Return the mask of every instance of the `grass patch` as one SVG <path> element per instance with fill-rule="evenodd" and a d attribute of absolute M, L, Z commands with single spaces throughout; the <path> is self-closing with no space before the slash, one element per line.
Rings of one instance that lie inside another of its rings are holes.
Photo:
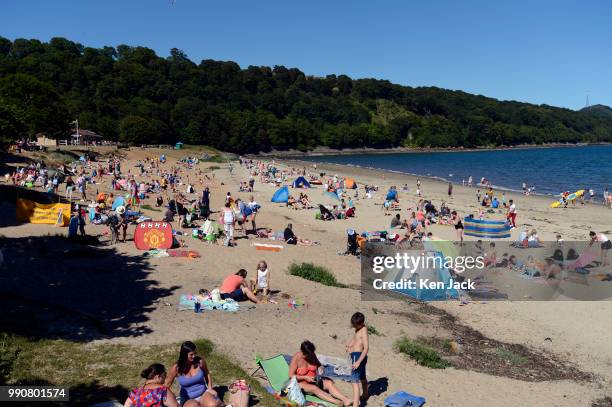
<path fill-rule="evenodd" d="M 407 355 L 412 359 L 416 361 L 419 365 L 435 369 L 443 369 L 449 366 L 450 364 L 442 358 L 436 350 L 424 344 L 406 337 L 403 337 L 396 341 L 395 345 L 396 351 Z"/>
<path fill-rule="evenodd" d="M 312 263 L 300 263 L 302 264 L 292 263 L 289 268 L 288 271 L 290 275 L 297 276 L 312 281 L 318 282 L 324 285 L 345 288 L 346 285 L 339 283 L 334 275 L 326 268 L 321 266 L 317 266 Z"/>
<path fill-rule="evenodd" d="M 213 155 L 206 158 L 202 158 L 200 161 L 204 162 L 221 163 L 226 163 L 230 161 L 229 159 L 221 155 Z"/>
<path fill-rule="evenodd" d="M 208 167 L 207 166 L 206 170 L 211 171 L 213 171 L 221 169 L 221 167 L 219 166 L 213 166 L 215 165 Z"/>
<path fill-rule="evenodd" d="M 379 332 L 375 327 L 371 325 L 367 325 L 367 330 L 368 334 L 378 336 L 385 336 L 385 335 Z"/>
<path fill-rule="evenodd" d="M 510 350 L 502 348 L 497 348 L 496 351 L 497 356 L 510 364 L 515 366 L 519 366 L 524 364 L 528 362 L 528 358 Z"/>
<path fill-rule="evenodd" d="M 145 205 L 140 205 L 140 208 L 146 210 L 150 211 L 161 212 L 161 210 L 157 208 L 155 208 L 148 204 L 143 204 Z"/>
<path fill-rule="evenodd" d="M 114 344 L 103 344 L 95 345 L 55 339 L 32 339 L 0 332 L 0 385 L 53 385 L 70 387 L 70 405 L 87 405 L 113 399 L 123 404 L 131 388 L 143 384 L 140 375 L 141 370 L 155 362 L 162 362 L 168 370 L 178 357 L 179 344 L 144 346 L 133 346 Z M 260 400 L 261 405 L 274 405 L 274 400 L 261 385 L 240 367 L 227 357 L 215 351 L 212 343 L 205 339 L 195 341 L 199 354 L 205 357 L 213 376 L 214 382 L 220 385 L 229 385 L 234 379 L 247 379 L 253 392 Z M 173 387 L 174 394 L 178 395 L 178 385 L 176 381 Z"/>

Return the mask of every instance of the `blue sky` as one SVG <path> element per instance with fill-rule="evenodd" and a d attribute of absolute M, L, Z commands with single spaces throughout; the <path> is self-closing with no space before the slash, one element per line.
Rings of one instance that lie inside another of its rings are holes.
<path fill-rule="evenodd" d="M 354 78 L 373 77 L 411 86 L 436 86 L 505 99 L 547 104 L 575 109 L 584 107 L 588 93 L 591 104 L 599 103 L 612 106 L 612 1 L 462 1 L 373 1 L 272 1 L 268 0 L 250 1 L 174 0 L 170 0 L 1 0 L 0 35 L 9 38 L 36 38 L 46 41 L 57 35 L 94 47 L 123 44 L 148 46 L 164 57 L 173 46 L 182 49 L 197 63 L 204 59 L 232 60 L 244 67 L 251 65 L 281 65 L 298 68 L 311 75 L 346 74 Z"/>

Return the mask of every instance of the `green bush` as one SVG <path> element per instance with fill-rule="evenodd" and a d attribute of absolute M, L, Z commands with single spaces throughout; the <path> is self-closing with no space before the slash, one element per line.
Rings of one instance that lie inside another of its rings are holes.
<path fill-rule="evenodd" d="M 449 363 L 442 358 L 435 349 L 405 337 L 403 337 L 396 341 L 395 346 L 397 352 L 405 354 L 422 366 L 437 369 L 443 369 L 449 366 Z"/>
<path fill-rule="evenodd" d="M 297 276 L 312 281 L 318 282 L 327 286 L 342 287 L 346 287 L 346 286 L 338 282 L 333 274 L 328 270 L 325 267 L 317 266 L 311 263 L 304 263 L 298 264 L 294 263 L 290 266 L 288 271 L 290 275 Z"/>

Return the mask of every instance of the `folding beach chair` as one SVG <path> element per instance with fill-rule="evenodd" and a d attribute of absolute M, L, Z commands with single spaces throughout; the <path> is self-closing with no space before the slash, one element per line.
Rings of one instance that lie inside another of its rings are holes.
<path fill-rule="evenodd" d="M 280 395 L 281 392 L 284 388 L 289 379 L 289 365 L 283 355 L 279 355 L 268 359 L 262 359 L 260 356 L 256 357 L 256 362 L 259 367 L 256 371 L 260 368 L 263 370 L 270 385 L 275 392 Z M 306 401 L 316 403 L 330 407 L 334 407 L 334 404 L 322 400 L 312 395 L 305 395 Z"/>

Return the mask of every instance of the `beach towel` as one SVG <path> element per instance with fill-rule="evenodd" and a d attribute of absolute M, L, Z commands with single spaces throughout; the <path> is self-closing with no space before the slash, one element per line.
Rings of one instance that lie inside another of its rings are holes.
<path fill-rule="evenodd" d="M 169 257 L 169 255 L 166 250 L 152 249 L 144 253 L 145 255 L 157 258 L 168 257 Z"/>
<path fill-rule="evenodd" d="M 192 294 L 184 294 L 180 296 L 178 309 L 182 311 L 186 310 L 193 311 L 195 307 L 196 300 L 199 300 L 200 304 L 200 310 L 210 311 L 215 310 L 221 310 L 229 312 L 238 312 L 241 308 L 239 303 L 230 299 L 218 301 L 206 300 L 202 300 L 196 296 Z"/>
<path fill-rule="evenodd" d="M 323 367 L 323 372 L 321 376 L 334 380 L 339 380 L 347 382 L 354 382 L 355 380 L 353 373 L 351 364 L 348 358 L 343 358 L 318 354 L 317 356 Z"/>
<path fill-rule="evenodd" d="M 170 257 L 174 257 L 193 258 L 200 258 L 201 256 L 198 252 L 193 250 L 188 250 L 174 249 L 172 250 L 168 250 L 167 252 Z"/>
<path fill-rule="evenodd" d="M 572 264 L 568 265 L 568 269 L 573 270 L 581 269 L 587 266 L 593 262 L 598 256 L 597 254 L 591 251 L 584 251 Z"/>
<path fill-rule="evenodd" d="M 384 402 L 384 407 L 419 407 L 425 405 L 426 399 L 422 397 L 415 396 L 403 391 L 399 391 L 387 397 Z"/>
<path fill-rule="evenodd" d="M 267 251 L 278 252 L 284 248 L 282 245 L 265 244 L 261 243 L 253 243 L 254 247 L 255 245 L 256 250 Z"/>

